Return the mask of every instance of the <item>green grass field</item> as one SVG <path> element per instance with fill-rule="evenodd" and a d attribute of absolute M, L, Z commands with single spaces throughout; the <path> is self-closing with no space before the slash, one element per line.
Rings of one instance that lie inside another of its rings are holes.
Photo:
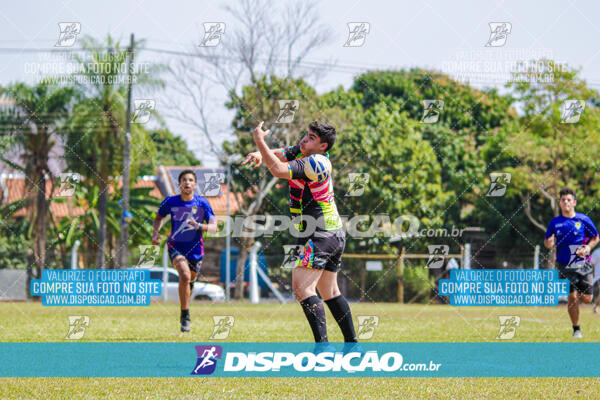
<path fill-rule="evenodd" d="M 120 398 L 167 399 L 216 398 L 399 398 L 476 398 L 480 399 L 511 398 L 600 398 L 600 379 L 589 378 L 337 378 L 27 378 L 0 378 L 0 398 Z M 0 303 L 0 337 L 2 342 L 62 342 L 68 333 L 68 315 L 87 315 L 91 319 L 82 341 L 113 342 L 215 342 L 209 339 L 213 329 L 212 315 L 233 315 L 236 323 L 226 341 L 248 342 L 261 341 L 309 341 L 312 336 L 298 304 L 270 304 L 252 305 L 245 303 L 223 304 L 195 303 L 192 307 L 192 333 L 183 335 L 178 328 L 178 305 L 157 303 L 147 307 L 44 307 L 37 303 Z M 379 324 L 371 341 L 394 342 L 496 342 L 499 328 L 498 315 L 518 315 L 522 321 L 512 342 L 572 342 L 570 324 L 565 307 L 458 307 L 430 305 L 404 305 L 377 303 L 353 303 L 353 315 L 375 315 L 379 317 Z M 581 323 L 585 341 L 600 342 L 600 315 L 591 313 L 591 307 L 586 306 L 581 309 Z M 328 312 L 329 341 L 343 341 L 337 326 Z"/>

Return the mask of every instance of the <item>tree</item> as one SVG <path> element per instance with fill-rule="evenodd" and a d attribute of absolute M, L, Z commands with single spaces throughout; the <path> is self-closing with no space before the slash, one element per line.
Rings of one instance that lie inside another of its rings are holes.
<path fill-rule="evenodd" d="M 104 44 L 88 36 L 81 40 L 82 46 L 86 53 L 84 57 L 76 57 L 83 70 L 76 74 L 78 85 L 86 97 L 74 109 L 74 114 L 69 123 L 68 148 L 67 159 L 71 169 L 93 179 L 100 189 L 98 205 L 99 221 L 97 237 L 97 268 L 105 268 L 106 221 L 108 202 L 108 188 L 112 178 L 119 175 L 122 170 L 123 154 L 122 150 L 127 106 L 127 49 L 123 47 L 109 35 Z M 148 71 L 133 72 L 133 77 L 136 87 L 150 89 L 164 86 L 163 82 L 155 76 L 161 68 L 156 66 Z M 148 143 L 146 131 L 135 124 L 132 127 L 132 159 L 136 160 L 136 149 L 144 148 Z M 144 41 L 137 41 L 134 47 L 139 50 Z M 136 172 L 132 170 L 130 176 L 135 178 Z"/>
<path fill-rule="evenodd" d="M 95 243 L 93 239 L 99 228 L 99 215 L 98 206 L 100 190 L 93 179 L 83 179 L 76 187 L 72 199 L 60 198 L 53 200 L 57 202 L 68 203 L 69 208 L 75 215 L 63 217 L 55 226 L 53 245 L 60 248 L 64 257 L 77 239 L 81 242 L 81 251 L 84 265 L 89 265 L 94 262 L 90 257 L 96 248 Z M 131 245 L 136 246 L 147 243 L 147 238 L 151 236 L 151 232 L 154 213 L 159 204 L 158 200 L 150 194 L 151 188 L 138 188 L 132 187 L 130 202 L 133 216 L 131 223 L 132 233 L 130 239 Z M 107 213 L 106 217 L 108 237 L 115 239 L 119 236 L 121 213 L 119 202 L 121 194 L 119 190 L 110 190 L 107 197 Z M 108 240 L 107 246 L 110 254 L 117 244 L 116 240 Z M 110 259 L 110 266 L 116 266 L 118 260 Z"/>
<path fill-rule="evenodd" d="M 314 118 L 318 118 L 317 92 L 302 79 L 290 79 L 271 76 L 258 78 L 254 85 L 249 85 L 243 88 L 241 97 L 233 95 L 227 105 L 236 112 L 232 123 L 237 140 L 232 143 L 225 143 L 224 148 L 227 154 L 246 154 L 256 150 L 251 133 L 255 126 L 262 120 L 266 121 L 272 133 L 268 139 L 272 148 L 284 147 L 297 143 L 303 131 Z M 280 187 L 276 193 L 271 192 L 279 179 L 272 176 L 266 168 L 251 169 L 237 165 L 233 167 L 233 189 L 237 192 L 244 192 L 243 203 L 238 205 L 243 217 L 250 217 L 268 209 L 280 215 L 288 214 L 286 188 Z M 236 275 L 236 290 L 235 295 L 238 299 L 242 296 L 243 270 L 248 251 L 254 240 L 245 233 L 240 240 L 240 253 Z M 272 98 L 297 100 L 299 104 L 291 123 L 276 123 L 280 109 L 279 104 Z"/>
<path fill-rule="evenodd" d="M 424 100 L 442 100 L 444 104 L 437 123 L 429 124 L 422 123 L 423 138 L 429 141 L 441 166 L 443 187 L 445 191 L 454 191 L 457 199 L 444 214 L 445 222 L 454 224 L 469 223 L 468 212 L 478 197 L 474 189 L 484 180 L 487 173 L 487 167 L 481 152 L 490 135 L 502 126 L 515 118 L 516 112 L 510 108 L 511 96 L 502 96 L 494 89 L 484 91 L 456 81 L 439 72 L 414 68 L 409 70 L 391 71 L 371 71 L 355 78 L 352 90 L 362 95 L 361 100 L 364 109 L 369 109 L 378 104 L 396 104 L 414 121 L 421 121 L 424 114 Z"/>
<path fill-rule="evenodd" d="M 34 234 L 34 247 L 33 252 L 37 278 L 41 278 L 41 272 L 46 264 L 46 235 L 48 224 L 48 194 L 46 190 L 46 181 L 52 174 L 49 168 L 49 156 L 55 145 L 58 136 L 63 134 L 62 127 L 68 115 L 76 93 L 75 88 L 64 86 L 59 86 L 48 79 L 44 79 L 34 86 L 30 86 L 24 83 L 15 83 L 0 89 L 0 94 L 7 96 L 14 102 L 14 107 L 5 117 L 12 122 L 7 126 L 3 126 L 4 131 L 13 134 L 13 148 L 21 152 L 21 165 L 15 165 L 2 157 L 2 161 L 9 163 L 25 173 L 27 186 L 33 195 L 33 212 L 31 216 L 32 223 L 35 227 Z M 28 289 L 31 276 L 31 268 L 28 268 Z"/>
<path fill-rule="evenodd" d="M 277 75 L 292 78 L 313 76 L 318 78 L 323 76 L 323 66 L 305 66 L 306 58 L 313 50 L 325 44 L 331 36 L 329 30 L 320 22 L 315 1 L 297 1 L 283 6 L 264 0 L 244 0 L 224 8 L 236 23 L 229 26 L 219 45 L 215 47 L 201 47 L 194 43 L 195 56 L 171 66 L 172 88 L 188 99 L 185 103 L 172 99 L 172 115 L 182 122 L 197 130 L 207 142 L 206 150 L 223 162 L 227 149 L 223 150 L 219 143 L 232 135 L 231 126 L 215 121 L 212 115 L 214 94 L 220 92 L 231 101 L 235 101 L 241 105 L 244 87 L 259 86 L 263 76 Z M 275 182 L 273 179 L 259 182 L 258 195 L 248 201 L 247 215 L 254 215 L 259 209 Z M 242 248 L 238 260 L 237 284 L 235 298 L 242 298 L 242 284 L 241 280 L 247 249 Z M 277 97 L 270 95 L 268 101 L 277 106 Z M 253 120 L 258 120 L 258 111 Z M 245 111 L 253 113 L 252 108 Z"/>
<path fill-rule="evenodd" d="M 140 175 L 156 175 L 156 166 L 163 165 L 177 165 L 182 166 L 186 165 L 201 166 L 202 162 L 196 158 L 193 152 L 189 150 L 186 142 L 181 137 L 174 135 L 169 129 L 155 129 L 149 131 L 149 138 L 153 145 L 154 153 L 149 157 L 147 153 L 140 159 L 139 172 Z"/>
<path fill-rule="evenodd" d="M 562 187 L 568 186 L 574 189 L 578 195 L 578 208 L 584 212 L 600 215 L 596 208 L 596 200 L 600 187 L 600 181 L 597 177 L 597 172 L 600 168 L 598 156 L 600 149 L 600 112 L 596 107 L 590 106 L 591 99 L 598 98 L 598 93 L 587 86 L 586 82 L 578 76 L 579 70 L 557 65 L 552 60 L 540 60 L 536 64 L 554 68 L 545 68 L 541 74 L 531 66 L 523 69 L 527 72 L 514 77 L 533 77 L 536 73 L 541 82 L 532 83 L 530 79 L 517 79 L 506 86 L 513 89 L 516 102 L 523 111 L 518 123 L 507 126 L 500 131 L 498 140 L 506 142 L 505 152 L 519 161 L 505 170 L 511 174 L 511 181 L 507 191 L 508 196 L 519 198 L 528 221 L 539 231 L 545 231 L 550 218 L 559 215 L 558 194 Z M 578 107 L 579 103 L 567 103 L 571 101 L 581 100 L 589 105 L 580 114 L 575 110 L 580 119 L 575 123 L 567 123 L 565 118 L 572 109 L 569 104 Z M 550 256 L 547 263 L 552 264 L 555 260 Z"/>
<path fill-rule="evenodd" d="M 8 204 L 0 205 L 0 217 L 2 222 L 0 222 L 0 269 L 8 268 L 15 269 L 26 269 L 30 275 L 32 264 L 30 258 L 31 251 L 30 249 L 34 247 L 31 238 L 31 225 L 27 218 L 11 218 L 14 213 L 23 208 L 27 208 L 31 202 L 26 199 L 20 199 Z M 29 249 L 29 254 L 25 251 L 22 249 Z"/>
<path fill-rule="evenodd" d="M 418 219 L 419 223 L 428 227 L 440 226 L 444 222 L 442 212 L 446 209 L 452 198 L 452 192 L 446 192 L 442 186 L 441 167 L 429 142 L 422 139 L 422 126 L 410 118 L 406 112 L 400 112 L 400 107 L 396 104 L 387 104 L 382 102 L 373 106 L 343 132 L 333 150 L 332 163 L 336 168 L 337 176 L 347 177 L 348 172 L 368 174 L 369 179 L 361 196 L 345 196 L 349 188 L 349 182 L 345 180 L 336 180 L 336 202 L 341 213 L 351 216 L 360 215 L 374 216 L 378 214 L 387 215 L 392 224 L 397 217 L 410 215 Z M 388 240 L 382 240 L 372 246 L 373 250 L 384 251 L 391 250 L 385 244 Z M 349 240 L 347 245 L 350 252 L 358 247 L 358 241 Z M 381 226 L 387 235 L 395 233 L 390 226 Z"/>
<path fill-rule="evenodd" d="M 327 66 L 315 66 L 305 63 L 310 53 L 327 43 L 331 37 L 331 32 L 320 20 L 316 2 L 296 0 L 282 5 L 264 0 L 243 0 L 239 2 L 231 2 L 223 8 L 235 23 L 228 25 L 217 47 L 204 47 L 193 44 L 194 57 L 187 58 L 170 65 L 171 87 L 179 96 L 170 100 L 169 109 L 173 117 L 196 130 L 206 142 L 205 150 L 218 158 L 224 156 L 220 142 L 231 137 L 231 127 L 214 118 L 215 110 L 221 103 L 215 100 L 220 93 L 224 102 L 233 96 L 241 96 L 241 91 L 244 86 L 253 84 L 263 76 L 273 75 L 290 78 L 322 78 Z"/>

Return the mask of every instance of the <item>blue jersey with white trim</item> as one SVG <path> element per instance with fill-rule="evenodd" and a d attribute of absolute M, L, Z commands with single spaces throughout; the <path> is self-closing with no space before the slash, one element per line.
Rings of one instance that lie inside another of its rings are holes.
<path fill-rule="evenodd" d="M 598 230 L 590 218 L 586 215 L 582 213 L 575 213 L 575 217 L 571 218 L 560 215 L 552 219 L 548 226 L 545 237 L 548 238 L 555 234 L 555 242 L 557 249 L 557 261 L 568 265 L 581 263 L 590 261 L 590 256 L 585 257 L 585 259 L 580 257 L 575 254 L 577 248 L 588 243 L 593 238 L 598 236 Z"/>
<path fill-rule="evenodd" d="M 186 220 L 193 219 L 199 223 L 209 223 L 215 221 L 215 215 L 208 201 L 203 197 L 195 194 L 193 199 L 187 202 L 182 200 L 180 195 L 166 197 L 159 207 L 158 214 L 165 218 L 168 213 L 171 217 L 171 233 L 167 243 L 169 248 L 177 250 L 187 258 L 195 260 L 202 259 L 204 251 L 202 231 L 194 229 Z"/>

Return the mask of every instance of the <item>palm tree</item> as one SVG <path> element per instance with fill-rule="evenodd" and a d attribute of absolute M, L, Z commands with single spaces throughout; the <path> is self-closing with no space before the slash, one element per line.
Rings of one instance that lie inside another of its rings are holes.
<path fill-rule="evenodd" d="M 111 181 L 122 172 L 123 158 L 122 150 L 126 121 L 127 99 L 127 49 L 122 47 L 109 34 L 104 44 L 90 37 L 84 37 L 81 42 L 86 55 L 75 57 L 83 70 L 75 75 L 77 84 L 86 97 L 75 108 L 69 126 L 68 144 L 70 151 L 66 156 L 71 168 L 92 179 L 99 188 L 98 209 L 98 231 L 96 244 L 97 250 L 96 268 L 105 268 L 105 253 L 107 229 L 108 191 Z M 163 87 L 163 82 L 152 77 L 160 68 L 155 66 L 146 71 L 133 74 L 136 87 L 146 88 Z M 139 143 L 147 132 L 134 125 L 132 129 L 132 145 L 136 145 L 136 134 Z M 137 41 L 135 47 L 139 47 L 143 41 Z"/>
<path fill-rule="evenodd" d="M 84 263 L 87 267 L 90 263 L 89 256 L 95 248 L 92 238 L 99 228 L 99 213 L 97 207 L 99 199 L 99 188 L 92 179 L 84 179 L 79 184 L 73 196 L 71 204 L 74 210 L 83 210 L 79 215 L 63 217 L 56 225 L 56 238 L 55 245 L 59 246 L 64 258 L 68 250 L 72 248 L 75 241 L 79 240 L 82 244 L 82 252 L 84 256 Z M 153 220 L 155 210 L 159 204 L 159 200 L 150 194 L 151 188 L 131 188 L 131 207 L 134 217 L 132 221 L 132 232 L 131 241 L 134 246 L 147 243 L 152 233 L 152 226 L 149 222 Z M 121 212 L 119 204 L 120 191 L 109 193 L 107 204 L 107 231 L 114 237 L 118 236 L 120 229 L 120 216 Z M 55 202 L 66 202 L 65 198 L 56 198 Z"/>
<path fill-rule="evenodd" d="M 46 188 L 46 182 L 52 176 L 49 167 L 49 157 L 56 143 L 57 135 L 63 134 L 62 127 L 67 118 L 77 91 L 71 87 L 60 86 L 48 79 L 44 79 L 34 86 L 30 86 L 24 83 L 14 83 L 0 89 L 0 95 L 5 96 L 13 103 L 12 107 L 2 110 L 3 117 L 2 122 L 3 133 L 11 134 L 11 149 L 21 154 L 19 162 L 12 162 L 2 155 L 0 159 L 17 170 L 24 172 L 29 193 L 32 193 L 31 200 L 34 206 L 31 215 L 31 222 L 34 227 L 34 247 L 33 252 L 37 278 L 41 278 L 41 272 L 46 263 L 46 234 L 48 226 L 47 218 L 49 209 Z M 28 287 L 32 274 L 30 265 L 28 271 Z"/>

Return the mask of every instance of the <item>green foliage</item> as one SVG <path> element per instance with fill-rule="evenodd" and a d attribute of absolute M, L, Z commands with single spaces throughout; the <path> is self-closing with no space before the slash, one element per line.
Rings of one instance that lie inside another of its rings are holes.
<path fill-rule="evenodd" d="M 57 224 L 53 245 L 62 248 L 65 255 L 73 246 L 74 242 L 78 240 L 82 243 L 81 252 L 90 253 L 97 251 L 97 243 L 94 239 L 99 229 L 99 214 L 97 208 L 99 197 L 99 188 L 89 179 L 84 179 L 75 189 L 73 197 L 69 199 L 57 197 L 56 202 L 69 202 L 71 210 L 80 210 L 83 214 L 72 217 L 63 217 Z M 155 211 L 159 204 L 159 200 L 149 194 L 151 188 L 132 188 L 130 190 L 130 210 L 134 216 L 130 224 L 129 246 L 133 247 L 143 244 L 148 244 L 152 233 L 152 222 L 154 218 Z M 120 221 L 121 209 L 119 203 L 120 191 L 110 193 L 108 200 L 107 225 L 109 232 L 117 238 L 120 231 Z"/>
<path fill-rule="evenodd" d="M 391 220 L 406 214 L 415 215 L 425 227 L 439 225 L 444 221 L 440 217 L 451 196 L 442 187 L 440 165 L 430 144 L 422 139 L 423 128 L 395 103 L 386 104 L 381 102 L 368 109 L 363 109 L 363 92 L 346 91 L 341 88 L 320 96 L 303 81 L 271 77 L 258 79 L 253 86 L 243 87 L 243 98 L 232 97 L 228 106 L 237 111 L 233 122 L 238 139 L 225 147 L 228 153 L 238 152 L 244 155 L 256 149 L 250 133 L 257 121 L 273 119 L 278 114 L 279 106 L 273 99 L 298 99 L 301 104 L 292 124 L 273 125 L 267 126 L 272 130 L 271 149 L 297 143 L 309 122 L 319 119 L 334 123 L 338 132 L 337 140 L 330 154 L 334 170 L 334 181 L 337 205 L 340 213 L 351 217 L 357 215 L 387 214 Z M 275 214 L 287 214 L 288 186 L 282 181 L 268 193 L 260 193 L 268 199 L 263 204 L 263 212 Z M 271 177 L 264 167 L 257 170 L 242 168 L 233 173 L 239 188 L 256 190 L 256 195 L 264 188 L 259 185 L 261 181 Z M 371 179 L 362 197 L 343 197 L 349 188 L 346 176 L 350 173 L 368 173 Z M 290 238 L 278 236 L 268 240 L 268 245 L 276 247 L 289 242 Z M 371 247 L 372 251 L 391 251 L 383 238 Z M 347 244 L 348 252 L 359 246 L 357 241 L 349 240 Z"/>
<path fill-rule="evenodd" d="M 187 144 L 184 139 L 171 133 L 168 129 L 158 129 L 149 131 L 148 139 L 151 141 L 151 146 L 145 147 L 154 152 L 150 154 L 146 152 L 140 154 L 140 157 L 131 157 L 139 160 L 139 175 L 156 175 L 156 168 L 160 165 L 195 166 L 201 166 L 202 164 L 188 148 Z"/>
<path fill-rule="evenodd" d="M 531 198 L 533 213 L 545 220 L 559 212 L 557 203 L 552 204 L 549 198 L 557 198 L 559 190 L 566 185 L 573 188 L 578 195 L 578 206 L 581 211 L 598 215 L 595 199 L 600 188 L 600 182 L 595 172 L 600 166 L 598 155 L 600 151 L 600 111 L 589 104 L 590 100 L 598 97 L 598 92 L 587 87 L 586 83 L 578 76 L 579 70 L 567 68 L 556 68 L 552 73 L 554 82 L 534 85 L 528 82 L 517 82 L 509 85 L 515 92 L 516 101 L 522 106 L 524 114 L 520 119 L 519 129 L 507 129 L 503 131 L 503 139 L 506 143 L 506 152 L 520 162 L 505 170 L 513 175 L 508 192 L 509 196 L 518 196 L 523 200 Z M 588 104 L 577 123 L 561 123 L 561 107 L 564 101 L 569 99 L 585 100 Z"/>
<path fill-rule="evenodd" d="M 82 39 L 82 46 L 85 51 L 84 56 L 75 56 L 83 70 L 75 74 L 78 89 L 86 96 L 74 108 L 73 113 L 69 121 L 66 159 L 70 169 L 92 178 L 102 186 L 109 176 L 119 176 L 123 168 L 123 146 L 125 134 L 127 102 L 127 49 L 108 35 L 104 43 L 88 36 Z M 131 179 L 134 180 L 141 168 L 147 168 L 146 161 L 154 157 L 156 150 L 147 130 L 140 124 L 131 123 Z M 153 65 L 147 70 L 133 70 L 132 77 L 136 90 L 145 91 L 164 87 L 164 82 L 157 76 L 165 67 L 160 65 Z M 159 123 L 163 123 L 158 114 L 153 113 Z M 134 45 L 138 48 L 143 45 L 143 41 L 139 41 Z"/>
<path fill-rule="evenodd" d="M 422 124 L 423 139 L 429 141 L 441 166 L 443 190 L 455 192 L 456 199 L 442 215 L 446 224 L 462 225 L 471 223 L 466 212 L 475 201 L 478 195 L 472 188 L 482 182 L 487 173 L 486 164 L 480 154 L 481 148 L 487 141 L 490 134 L 496 129 L 514 119 L 516 112 L 510 108 L 511 96 L 500 96 L 495 89 L 484 91 L 477 90 L 466 84 L 462 84 L 439 72 L 417 69 L 405 71 L 375 71 L 366 73 L 355 78 L 353 90 L 363 95 L 363 106 L 368 109 L 381 102 L 389 105 L 398 104 L 401 110 L 407 112 L 411 119 L 419 122 L 423 116 L 423 100 L 444 100 L 444 107 L 436 124 Z"/>
<path fill-rule="evenodd" d="M 0 89 L 0 95 L 6 95 L 15 106 L 2 110 L 1 127 L 0 134 L 10 136 L 1 141 L 2 153 L 0 160 L 25 174 L 25 182 L 31 197 L 34 201 L 28 216 L 30 230 L 34 245 L 34 257 L 36 264 L 37 276 L 49 264 L 45 255 L 47 232 L 48 202 L 46 198 L 46 182 L 51 173 L 49 166 L 49 159 L 55 145 L 57 136 L 63 134 L 63 125 L 71 108 L 73 100 L 77 98 L 77 90 L 72 87 L 59 85 L 50 79 L 43 79 L 34 85 L 17 82 Z M 20 156 L 20 160 L 10 161 L 4 155 L 6 150 L 16 150 Z"/>
<path fill-rule="evenodd" d="M 477 90 L 466 84 L 462 84 L 439 72 L 414 68 L 408 71 L 372 71 L 356 77 L 352 89 L 363 95 L 363 108 L 368 109 L 381 102 L 389 104 L 398 103 L 403 111 L 407 111 L 412 119 L 421 120 L 423 113 L 422 101 L 426 99 L 438 99 L 444 101 L 444 109 L 440 116 L 439 123 L 449 126 L 454 130 L 470 129 L 482 133 L 505 122 L 510 114 L 515 115 L 509 108 L 512 99 L 508 96 L 500 96 L 496 90 L 483 91 Z"/>
<path fill-rule="evenodd" d="M 232 124 L 236 138 L 232 143 L 223 143 L 226 154 L 238 154 L 245 155 L 256 150 L 252 135 L 252 131 L 260 121 L 265 121 L 265 127 L 272 131 L 266 141 L 272 149 L 289 146 L 297 143 L 305 132 L 309 123 L 318 118 L 319 114 L 316 91 L 302 79 L 285 79 L 272 76 L 259 78 L 251 85 L 245 86 L 242 90 L 241 98 L 231 92 L 227 107 L 236 111 Z M 264 189 L 271 177 L 269 172 L 263 167 L 255 169 L 236 164 L 232 165 L 233 189 L 241 192 L 250 191 L 252 195 L 243 197 L 246 207 L 258 198 L 257 194 Z M 272 212 L 278 214 L 284 214 L 288 213 L 287 204 L 287 185 L 277 185 L 272 192 L 261 194 L 267 196 L 266 201 L 261 201 L 256 212 Z M 299 101 L 299 108 L 295 113 L 294 122 L 287 124 L 279 124 L 275 123 L 279 113 L 279 104 L 276 99 Z"/>
<path fill-rule="evenodd" d="M 0 225 L 0 269 L 26 269 L 30 260 L 28 259 L 32 254 L 31 250 L 27 253 L 26 249 L 31 249 L 33 248 L 33 242 L 28 232 L 28 223 L 24 218 L 17 220 L 4 220 Z"/>
<path fill-rule="evenodd" d="M 400 112 L 398 105 L 394 104 L 388 105 L 381 103 L 362 114 L 362 118 L 356 120 L 354 125 L 346 130 L 341 137 L 332 161 L 338 176 L 346 176 L 349 172 L 369 174 L 369 181 L 362 196 L 345 197 L 349 183 L 345 178 L 336 182 L 336 202 L 341 213 L 351 216 L 364 215 L 387 214 L 392 222 L 397 218 L 404 215 L 412 215 L 420 221 L 420 225 L 430 227 L 442 225 L 442 212 L 453 195 L 444 191 L 442 187 L 440 166 L 429 143 L 423 140 L 420 126 L 405 113 Z M 390 249 L 382 244 L 388 241 L 384 239 L 378 251 L 386 251 Z M 356 244 L 350 240 L 346 247 L 351 250 Z"/>
<path fill-rule="evenodd" d="M 102 251 L 98 251 L 97 266 L 102 267 L 104 263 L 104 248 L 106 240 L 106 226 L 115 224 L 107 216 L 108 206 L 107 192 L 111 177 L 120 176 L 123 170 L 123 149 L 126 137 L 127 103 L 129 72 L 137 90 L 143 91 L 163 87 L 165 83 L 157 76 L 158 72 L 156 65 L 148 70 L 129 70 L 128 49 L 123 47 L 108 34 L 104 43 L 89 37 L 84 37 L 81 42 L 84 52 L 83 56 L 75 55 L 83 71 L 75 72 L 75 80 L 85 98 L 76 105 L 68 124 L 67 149 L 66 159 L 69 169 L 93 180 L 94 184 L 100 188 L 98 206 L 99 228 L 97 232 L 97 245 Z M 130 185 L 136 178 L 142 159 L 152 158 L 155 152 L 152 141 L 148 137 L 148 132 L 139 124 L 131 123 L 131 154 Z M 143 42 L 137 42 L 135 48 L 139 48 Z"/>
<path fill-rule="evenodd" d="M 5 95 L 14 102 L 14 106 L 3 110 L 0 117 L 0 133 L 2 137 L 0 144 L 0 160 L 10 166 L 26 174 L 30 181 L 38 185 L 43 176 L 49 172 L 48 163 L 49 155 L 53 150 L 56 143 L 57 135 L 64 135 L 63 124 L 67 119 L 74 100 L 78 99 L 78 94 L 75 88 L 67 86 L 59 86 L 50 79 L 43 79 L 35 85 L 30 85 L 20 82 L 13 83 L 5 87 L 0 88 L 0 95 Z M 21 160 L 14 162 L 9 161 L 3 156 L 12 150 L 21 152 Z"/>
<path fill-rule="evenodd" d="M 404 302 L 419 303 L 428 303 L 430 300 L 430 295 L 431 289 L 435 287 L 435 279 L 429 276 L 429 270 L 421 265 L 420 264 L 413 265 L 409 267 L 405 267 L 403 272 L 404 292 Z"/>

